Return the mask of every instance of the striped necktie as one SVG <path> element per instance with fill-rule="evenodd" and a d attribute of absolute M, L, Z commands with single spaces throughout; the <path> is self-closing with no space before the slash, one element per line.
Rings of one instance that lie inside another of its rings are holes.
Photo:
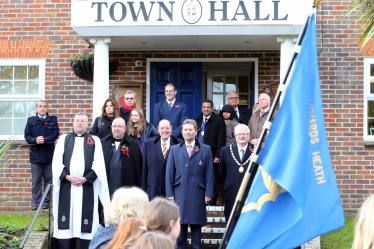
<path fill-rule="evenodd" d="M 172 109 L 172 103 L 168 103 L 170 109 Z"/>
<path fill-rule="evenodd" d="M 163 151 L 162 149 L 163 156 L 165 159 L 168 151 L 166 146 L 166 142 L 163 142 L 162 146 L 163 144 Z"/>

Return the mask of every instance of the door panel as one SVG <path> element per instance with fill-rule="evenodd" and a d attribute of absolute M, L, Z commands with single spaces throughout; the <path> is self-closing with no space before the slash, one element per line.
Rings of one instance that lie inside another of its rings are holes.
<path fill-rule="evenodd" d="M 165 100 L 164 88 L 167 83 L 172 82 L 176 87 L 178 92 L 176 98 L 178 100 L 188 105 L 189 110 L 188 117 L 194 119 L 201 113 L 202 91 L 202 62 L 184 62 L 180 63 L 176 62 L 151 62 L 150 75 L 150 104 L 151 110 L 147 110 L 150 112 L 150 122 L 153 123 L 153 119 L 154 105 L 160 101 Z"/>

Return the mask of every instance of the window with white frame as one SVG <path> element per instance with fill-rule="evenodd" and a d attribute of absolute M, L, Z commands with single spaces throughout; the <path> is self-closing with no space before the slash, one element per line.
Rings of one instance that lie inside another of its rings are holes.
<path fill-rule="evenodd" d="M 14 136 L 18 139 L 23 139 L 25 125 L 28 117 L 35 115 L 36 112 L 35 107 L 38 100 L 44 99 L 45 89 L 45 59 L 2 59 L 0 62 L 0 123 L 2 128 L 0 130 L 0 139 L 7 139 Z"/>

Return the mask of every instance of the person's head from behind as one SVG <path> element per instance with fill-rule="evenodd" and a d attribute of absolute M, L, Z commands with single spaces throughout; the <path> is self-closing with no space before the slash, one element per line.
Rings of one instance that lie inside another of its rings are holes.
<path fill-rule="evenodd" d="M 113 236 L 112 240 L 110 242 L 105 248 L 108 249 L 127 249 L 134 245 L 136 241 L 139 237 L 140 236 L 139 229 L 144 226 L 143 220 L 139 218 L 127 218 L 122 222 L 118 225 L 117 229 Z"/>
<path fill-rule="evenodd" d="M 158 232 L 147 232 L 140 237 L 136 243 L 134 248 L 137 249 L 173 249 L 176 247 L 170 237 L 165 235 L 165 234 Z"/>
<path fill-rule="evenodd" d="M 175 240 L 178 238 L 180 231 L 180 215 L 178 206 L 174 203 L 164 198 L 156 197 L 151 201 L 145 209 L 143 217 L 145 225 L 148 231 L 157 231 L 162 232 L 167 235 L 173 240 Z"/>
<path fill-rule="evenodd" d="M 354 233 L 354 239 L 352 249 L 370 249 L 374 248 L 374 195 L 370 195 L 365 201 L 362 205 L 359 211 L 356 219 L 356 223 Z"/>
<path fill-rule="evenodd" d="M 148 196 L 143 190 L 137 187 L 121 187 L 115 191 L 112 197 L 112 200 L 109 206 L 105 212 L 105 221 L 107 225 L 112 225 L 116 227 L 124 220 L 131 217 L 136 217 L 140 218 L 143 214 L 143 212 L 148 203 L 149 203 Z"/>

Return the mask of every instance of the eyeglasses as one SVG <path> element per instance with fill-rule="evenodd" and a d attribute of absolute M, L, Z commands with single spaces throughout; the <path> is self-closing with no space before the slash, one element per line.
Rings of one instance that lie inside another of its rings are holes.
<path fill-rule="evenodd" d="M 127 100 L 133 100 L 135 98 L 124 98 Z"/>
<path fill-rule="evenodd" d="M 239 99 L 239 97 L 229 97 L 228 99 L 232 100 L 233 99 Z"/>
<path fill-rule="evenodd" d="M 250 134 L 248 133 L 238 133 L 240 134 L 235 134 L 235 135 L 240 137 L 241 136 L 246 136 Z"/>

